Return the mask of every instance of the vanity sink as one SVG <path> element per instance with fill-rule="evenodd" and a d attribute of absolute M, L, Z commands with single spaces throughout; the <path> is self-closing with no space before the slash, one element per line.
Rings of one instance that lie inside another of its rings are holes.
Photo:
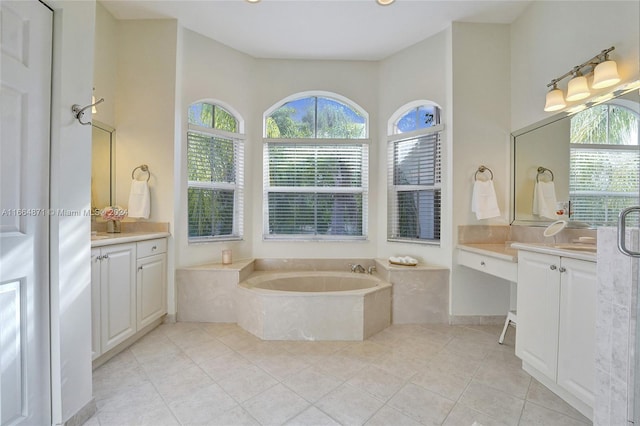
<path fill-rule="evenodd" d="M 565 243 L 563 244 L 554 244 L 553 247 L 556 248 L 560 249 L 580 251 L 587 252 L 596 253 L 597 250 L 597 246 L 593 245 L 581 244 L 577 244 Z"/>

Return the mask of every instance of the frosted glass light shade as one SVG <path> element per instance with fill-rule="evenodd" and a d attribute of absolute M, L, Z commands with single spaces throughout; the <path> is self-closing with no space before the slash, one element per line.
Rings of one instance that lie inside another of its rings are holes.
<path fill-rule="evenodd" d="M 379 5 L 383 5 L 384 6 L 389 5 L 395 1 L 396 0 L 376 0 Z"/>
<path fill-rule="evenodd" d="M 557 111 L 562 109 L 566 107 L 566 102 L 565 104 L 563 93 L 560 89 L 554 88 L 547 93 L 546 97 L 546 101 L 544 111 L 549 112 Z"/>
<path fill-rule="evenodd" d="M 590 96 L 590 91 L 588 86 L 586 77 L 582 76 L 577 76 L 569 81 L 568 86 L 566 100 L 569 101 L 576 101 L 584 99 Z"/>
<path fill-rule="evenodd" d="M 593 88 L 598 89 L 609 87 L 619 82 L 620 78 L 617 71 L 617 65 L 615 61 L 610 60 L 601 63 L 596 66 L 594 70 L 594 77 L 592 85 Z"/>

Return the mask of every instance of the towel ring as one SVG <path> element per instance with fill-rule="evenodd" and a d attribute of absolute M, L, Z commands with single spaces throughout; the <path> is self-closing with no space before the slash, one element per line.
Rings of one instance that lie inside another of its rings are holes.
<path fill-rule="evenodd" d="M 478 173 L 483 173 L 487 170 L 490 174 L 490 179 L 488 180 L 493 180 L 493 173 L 491 169 L 481 164 L 475 173 L 474 178 L 474 180 L 478 181 Z"/>
<path fill-rule="evenodd" d="M 549 181 L 553 182 L 554 181 L 554 177 L 553 172 L 549 169 L 541 166 L 537 168 L 536 182 L 540 182 L 539 177 L 548 171 L 551 176 L 551 180 Z"/>
<path fill-rule="evenodd" d="M 136 170 L 140 169 L 143 172 L 147 173 L 147 182 L 148 182 L 150 178 L 150 174 L 148 166 L 149 165 L 143 164 L 139 166 L 138 166 L 132 170 L 132 179 L 136 180 L 135 175 Z"/>

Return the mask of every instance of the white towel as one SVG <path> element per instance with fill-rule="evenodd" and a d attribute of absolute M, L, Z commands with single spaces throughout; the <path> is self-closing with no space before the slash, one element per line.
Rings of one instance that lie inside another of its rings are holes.
<path fill-rule="evenodd" d="M 478 220 L 491 218 L 500 216 L 500 212 L 494 187 L 492 180 L 482 181 L 476 180 L 473 187 L 472 204 L 472 212 L 475 213 Z"/>
<path fill-rule="evenodd" d="M 558 216 L 556 213 L 557 201 L 555 191 L 555 186 L 553 181 L 547 182 L 538 181 L 534 186 L 533 209 L 533 214 L 550 219 L 556 220 Z"/>
<path fill-rule="evenodd" d="M 147 180 L 142 181 L 133 179 L 131 185 L 128 208 L 128 217 L 143 218 L 148 219 L 150 212 L 150 193 Z"/>

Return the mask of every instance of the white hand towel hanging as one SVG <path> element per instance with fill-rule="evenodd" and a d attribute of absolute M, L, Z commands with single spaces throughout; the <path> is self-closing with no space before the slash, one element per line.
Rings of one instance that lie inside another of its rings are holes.
<path fill-rule="evenodd" d="M 500 216 L 500 211 L 498 205 L 494 186 L 492 180 L 483 181 L 477 180 L 474 183 L 472 199 L 472 212 L 475 213 L 478 220 L 491 218 Z"/>
<path fill-rule="evenodd" d="M 148 183 L 146 180 L 140 180 L 132 179 L 128 208 L 128 217 L 141 218 L 148 219 L 150 214 L 150 193 Z"/>
<path fill-rule="evenodd" d="M 553 181 L 547 182 L 538 181 L 534 186 L 533 209 L 533 214 L 550 219 L 556 220 L 558 216 L 556 213 L 557 201 L 555 191 L 555 186 Z"/>

